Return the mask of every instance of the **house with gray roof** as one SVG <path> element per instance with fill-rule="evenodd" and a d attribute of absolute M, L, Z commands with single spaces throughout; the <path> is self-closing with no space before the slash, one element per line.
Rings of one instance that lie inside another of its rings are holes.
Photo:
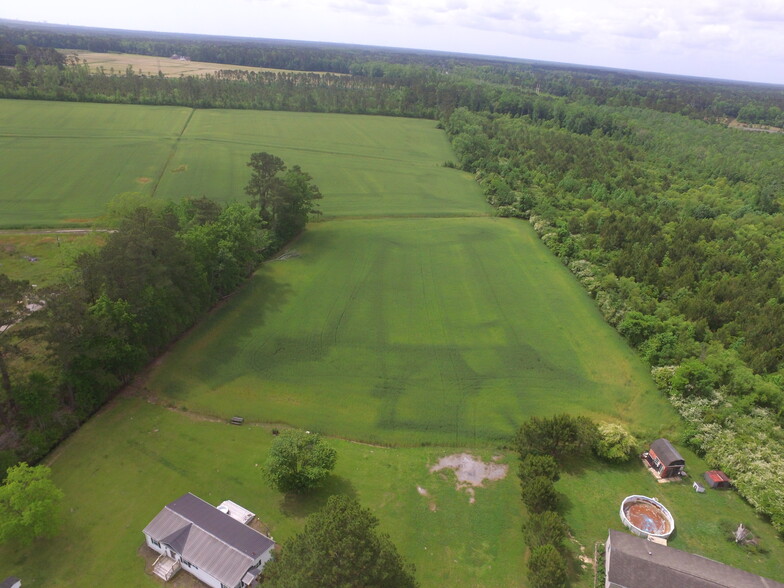
<path fill-rule="evenodd" d="M 264 565 L 271 557 L 275 544 L 273 540 L 230 516 L 226 509 L 220 509 L 189 493 L 165 506 L 143 530 L 147 546 L 162 555 L 154 563 L 154 572 L 166 581 L 182 568 L 212 588 L 244 588 L 255 585 Z"/>
<path fill-rule="evenodd" d="M 610 530 L 605 549 L 605 567 L 606 575 L 605 588 L 660 588 L 667 587 L 690 588 L 784 588 L 784 584 L 727 565 L 707 558 L 646 540 L 620 531 Z"/>

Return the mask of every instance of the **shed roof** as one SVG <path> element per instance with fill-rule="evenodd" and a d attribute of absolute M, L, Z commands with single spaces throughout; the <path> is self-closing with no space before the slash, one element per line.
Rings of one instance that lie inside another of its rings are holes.
<path fill-rule="evenodd" d="M 685 460 L 675 448 L 669 440 L 662 438 L 653 441 L 650 447 L 662 463 L 666 465 L 685 465 Z"/>
<path fill-rule="evenodd" d="M 706 471 L 705 476 L 709 478 L 713 481 L 718 483 L 723 482 L 730 482 L 730 480 L 723 471 L 717 470 Z"/>
<path fill-rule="evenodd" d="M 12 588 L 15 586 L 21 585 L 21 580 L 16 577 L 12 576 L 3 580 L 0 584 L 0 588 Z"/>
<path fill-rule="evenodd" d="M 147 525 L 143 532 L 161 543 L 167 544 L 185 559 L 203 570 L 222 583 L 231 586 L 237 585 L 245 574 L 263 554 L 274 546 L 274 541 L 223 513 L 213 506 L 192 494 L 188 493 L 169 504 Z"/>
<path fill-rule="evenodd" d="M 609 586 L 629 588 L 660 588 L 664 586 L 676 586 L 680 588 L 784 588 L 784 584 L 753 574 L 701 556 L 651 542 L 624 532 L 610 530 L 607 544 L 609 549 L 607 579 Z"/>

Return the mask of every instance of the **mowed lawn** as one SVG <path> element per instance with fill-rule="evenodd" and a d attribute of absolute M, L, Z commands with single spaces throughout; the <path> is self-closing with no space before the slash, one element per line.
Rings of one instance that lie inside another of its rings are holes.
<path fill-rule="evenodd" d="M 470 218 L 332 220 L 312 225 L 290 249 L 296 256 L 266 264 L 246 286 L 174 347 L 147 382 L 153 393 L 198 411 L 225 417 L 236 414 L 265 422 L 278 422 L 363 441 L 399 445 L 444 444 L 489 446 L 504 442 L 524 418 L 564 411 L 626 422 L 638 433 L 659 434 L 675 427 L 675 414 L 653 387 L 646 369 L 614 331 L 605 325 L 590 298 L 541 243 L 527 224 L 513 219 Z"/>
<path fill-rule="evenodd" d="M 454 449 L 428 448 L 395 449 L 374 447 L 333 439 L 327 441 L 339 452 L 337 467 L 322 490 L 303 499 L 285 497 L 267 487 L 259 468 L 273 438 L 269 428 L 247 424 L 242 427 L 196 419 L 178 409 L 170 410 L 138 398 L 123 398 L 89 421 L 49 458 L 57 485 L 64 491 L 63 525 L 57 538 L 37 541 L 29 550 L 0 545 L 0 572 L 22 577 L 25 586 L 107 586 L 140 587 L 161 585 L 159 580 L 146 575 L 139 550 L 143 542 L 142 530 L 164 505 L 189 491 L 216 505 L 228 498 L 254 511 L 276 541 L 284 541 L 300 530 L 306 516 L 323 506 L 329 494 L 344 493 L 354 496 L 380 519 L 380 529 L 389 534 L 406 560 L 415 563 L 421 586 L 513 586 L 525 581 L 525 565 L 519 530 L 522 520 L 516 477 L 512 475 L 476 489 L 473 504 L 466 490 L 458 490 L 452 471 L 430 473 L 429 468 Z M 509 463 L 512 457 L 502 452 L 477 452 L 486 460 L 496 457 L 499 463 Z M 428 496 L 421 495 L 418 487 L 427 491 Z"/>

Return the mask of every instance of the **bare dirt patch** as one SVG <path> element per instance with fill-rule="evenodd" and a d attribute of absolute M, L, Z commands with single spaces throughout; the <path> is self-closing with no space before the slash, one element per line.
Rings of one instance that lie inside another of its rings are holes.
<path fill-rule="evenodd" d="M 188 167 L 186 164 L 182 164 L 177 167 L 171 170 L 171 173 L 179 173 L 187 171 Z"/>
<path fill-rule="evenodd" d="M 462 453 L 443 457 L 429 470 L 432 474 L 447 469 L 453 470 L 457 479 L 456 489 L 465 491 L 469 496 L 469 503 L 475 503 L 475 488 L 484 486 L 485 481 L 496 481 L 505 478 L 508 472 L 508 465 L 483 461 L 479 458 L 466 453 Z M 499 457 L 494 457 L 493 462 L 498 461 Z"/>
<path fill-rule="evenodd" d="M 136 182 L 142 184 L 146 184 L 152 181 L 152 179 L 148 177 L 138 177 L 137 179 L 136 177 Z"/>

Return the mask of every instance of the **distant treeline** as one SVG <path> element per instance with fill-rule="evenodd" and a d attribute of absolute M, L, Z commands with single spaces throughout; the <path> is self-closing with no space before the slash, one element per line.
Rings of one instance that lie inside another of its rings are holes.
<path fill-rule="evenodd" d="M 39 48 L 81 49 L 102 52 L 122 52 L 167 57 L 177 53 L 198 61 L 289 70 L 350 74 L 354 80 L 326 81 L 330 88 L 347 88 L 340 100 L 330 100 L 312 87 L 314 81 L 296 83 L 300 90 L 287 97 L 284 108 L 326 111 L 381 113 L 434 118 L 460 105 L 475 110 L 493 110 L 501 92 L 508 90 L 507 103 L 520 93 L 540 93 L 598 105 L 635 106 L 701 118 L 736 118 L 745 122 L 784 126 L 784 87 L 745 84 L 517 60 L 327 44 L 182 35 L 95 30 L 73 27 L 33 25 L 3 21 L 0 25 L 0 63 L 15 65 L 15 52 Z M 140 80 L 144 93 L 121 88 L 118 94 L 83 84 L 54 98 L 49 91 L 37 87 L 28 97 L 169 104 L 166 92 L 176 90 L 186 95 L 176 98 L 176 104 L 203 107 L 248 108 L 280 108 L 263 99 L 252 100 L 248 86 L 270 83 L 270 79 L 234 74 L 240 83 L 216 93 L 215 82 L 192 80 L 188 88 L 155 86 Z M 347 106 L 348 89 L 363 88 L 366 94 Z M 472 95 L 471 99 L 455 99 L 453 92 Z M 26 89 L 27 79 L 20 79 L 14 84 Z"/>

